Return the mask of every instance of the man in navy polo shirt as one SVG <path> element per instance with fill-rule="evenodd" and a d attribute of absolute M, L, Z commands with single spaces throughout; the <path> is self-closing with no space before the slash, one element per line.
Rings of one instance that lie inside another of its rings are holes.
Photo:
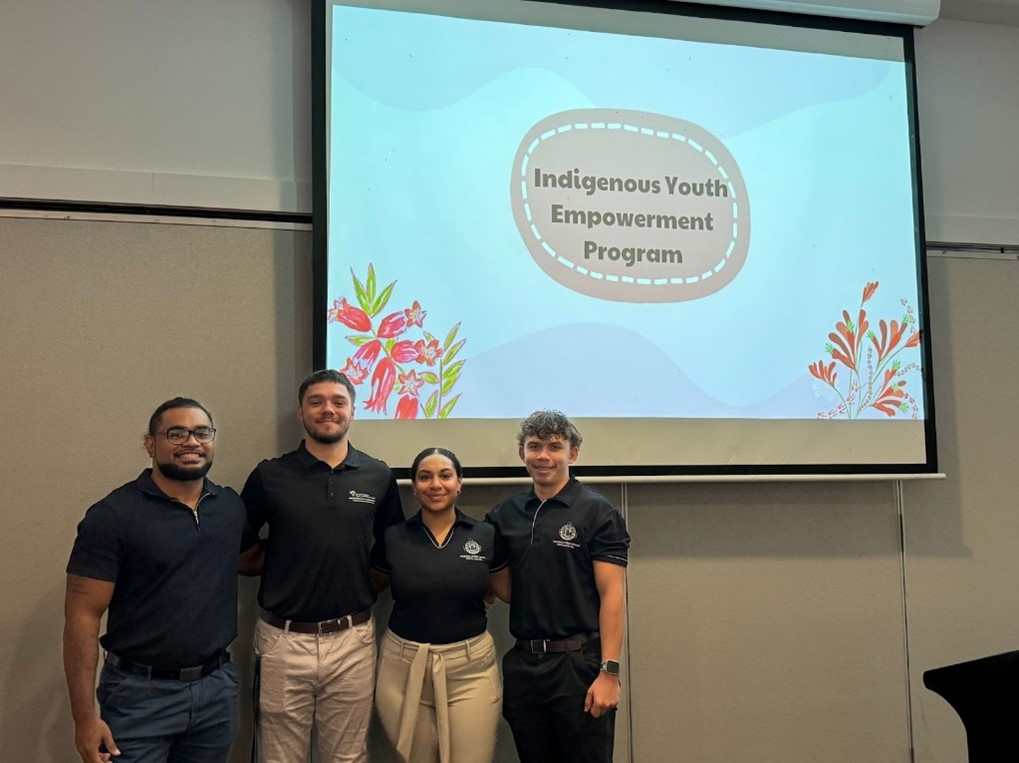
<path fill-rule="evenodd" d="M 497 505 L 485 519 L 497 528 L 498 556 L 508 555 L 509 570 L 494 575 L 493 589 L 510 604 L 510 629 L 517 642 L 503 660 L 504 693 L 503 714 L 511 728 L 521 763 L 610 763 L 612 758 L 615 716 L 620 694 L 620 658 L 625 620 L 624 585 L 630 539 L 619 511 L 607 498 L 580 484 L 568 470 L 578 457 L 582 438 L 575 425 L 560 411 L 537 411 L 522 422 L 518 436 L 519 454 L 533 482 L 532 488 Z"/>
<path fill-rule="evenodd" d="M 374 690 L 376 647 L 371 608 L 376 598 L 376 584 L 370 569 L 383 559 L 385 529 L 404 520 L 395 477 L 387 465 L 355 449 L 347 439 L 354 413 L 355 389 L 346 375 L 330 369 L 311 373 L 300 386 L 297 413 L 306 434 L 298 449 L 258 464 L 241 490 L 253 532 L 268 524 L 268 539 L 251 545 L 241 556 L 242 574 L 263 574 L 258 597 L 260 612 L 254 635 L 258 682 L 256 702 L 258 754 L 262 763 L 289 763 L 307 760 L 313 726 L 317 729 L 320 762 L 366 761 L 368 731 Z"/>
<path fill-rule="evenodd" d="M 75 743 L 83 762 L 168 760 L 172 763 L 222 763 L 228 756 L 237 726 L 238 674 L 226 650 L 237 631 L 237 553 L 241 546 L 246 512 L 236 492 L 216 485 L 205 477 L 213 462 L 215 430 L 210 413 L 193 398 L 175 398 L 160 405 L 150 419 L 144 445 L 153 466 L 91 507 L 81 522 L 67 568 L 64 641 L 64 663 L 75 728 Z M 107 632 L 99 640 L 107 655 L 98 686 L 99 712 L 93 699 L 101 617 L 108 610 Z"/>

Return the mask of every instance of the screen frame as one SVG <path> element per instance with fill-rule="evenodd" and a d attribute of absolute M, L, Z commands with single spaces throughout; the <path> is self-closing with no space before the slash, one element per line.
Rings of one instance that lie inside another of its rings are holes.
<path fill-rule="evenodd" d="M 726 478 L 796 477 L 843 479 L 855 475 L 896 479 L 904 475 L 938 475 L 938 466 L 932 350 L 921 166 L 914 35 L 913 27 L 902 24 L 658 0 L 528 0 L 537 3 L 739 21 L 762 24 L 901 38 L 906 76 L 914 207 L 915 254 L 918 279 L 917 320 L 923 340 L 919 343 L 923 361 L 924 443 L 926 459 L 924 463 L 739 464 L 729 465 L 677 464 L 627 465 L 575 464 L 570 470 L 577 475 L 611 479 L 620 481 L 696 477 Z M 328 307 L 328 273 L 329 59 L 329 0 L 311 0 L 312 172 L 312 355 L 314 368 L 325 368 L 327 343 L 325 315 Z M 472 465 L 464 467 L 466 477 L 495 479 L 518 478 L 524 473 L 521 466 Z M 409 476 L 407 467 L 393 469 L 401 477 Z M 507 451 L 515 444 L 507 441 Z"/>

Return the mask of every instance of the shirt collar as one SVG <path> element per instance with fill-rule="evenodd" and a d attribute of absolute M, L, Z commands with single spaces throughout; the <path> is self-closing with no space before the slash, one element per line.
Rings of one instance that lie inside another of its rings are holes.
<path fill-rule="evenodd" d="M 308 451 L 303 438 L 296 451 L 298 461 L 304 469 L 310 469 L 321 463 L 330 468 L 330 466 L 316 457 Z M 348 441 L 348 452 L 343 462 L 336 467 L 337 469 L 349 467 L 356 468 L 361 465 L 361 453 L 354 448 Z"/>
<path fill-rule="evenodd" d="M 576 500 L 581 490 L 581 483 L 571 474 L 569 480 L 559 492 L 554 496 L 546 500 L 546 502 L 554 502 L 562 505 L 566 507 L 571 507 Z M 542 503 L 542 501 L 537 495 L 532 484 L 527 501 L 534 501 L 538 503 Z"/>
<path fill-rule="evenodd" d="M 462 512 L 459 508 L 455 508 L 455 512 L 456 518 L 454 522 L 454 526 L 474 527 L 478 521 Z M 414 515 L 407 520 L 408 524 L 424 525 L 421 516 L 423 510 L 419 509 Z"/>
<path fill-rule="evenodd" d="M 142 492 L 169 500 L 175 500 L 164 493 L 155 482 L 152 477 L 152 468 L 145 468 L 136 481 L 136 484 Z M 221 491 L 221 488 L 206 477 L 204 478 L 202 494 L 218 495 Z"/>

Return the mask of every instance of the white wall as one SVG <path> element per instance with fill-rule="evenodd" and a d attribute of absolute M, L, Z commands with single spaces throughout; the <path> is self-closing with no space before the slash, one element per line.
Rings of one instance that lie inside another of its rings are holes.
<path fill-rule="evenodd" d="M 6 0 L 0 8 L 0 197 L 82 200 L 299 212 L 311 211 L 310 0 L 183 0 L 171 4 L 144 0 L 107 0 L 85 3 L 56 0 Z M 1019 243 L 1019 152 L 1011 149 L 1019 118 L 1015 71 L 1019 68 L 1019 28 L 941 20 L 917 33 L 917 66 L 927 237 L 935 241 Z"/>
<path fill-rule="evenodd" d="M 928 241 L 1019 244 L 1019 154 L 1016 137 L 1019 126 L 1019 27 L 941 20 L 916 33 L 917 76 L 924 201 Z"/>
<path fill-rule="evenodd" d="M 0 196 L 302 212 L 311 210 L 310 25 L 309 0 L 178 0 L 169 3 L 152 0 L 5 0 L 0 5 Z"/>

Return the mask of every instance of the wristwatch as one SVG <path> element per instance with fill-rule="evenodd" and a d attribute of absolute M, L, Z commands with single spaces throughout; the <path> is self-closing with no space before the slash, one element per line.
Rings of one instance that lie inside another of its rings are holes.
<path fill-rule="evenodd" d="M 618 677 L 620 674 L 620 664 L 618 660 L 611 660 L 602 661 L 600 670 L 610 675 Z"/>

